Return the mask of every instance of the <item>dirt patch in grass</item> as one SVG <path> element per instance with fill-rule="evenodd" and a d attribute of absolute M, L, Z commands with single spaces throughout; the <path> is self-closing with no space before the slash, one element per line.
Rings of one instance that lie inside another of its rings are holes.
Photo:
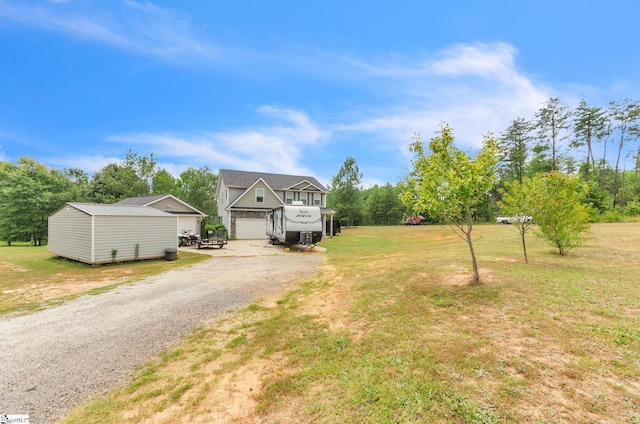
<path fill-rule="evenodd" d="M 26 268 L 13 264 L 6 262 L 0 262 L 0 272 L 25 272 L 29 271 Z"/>
<path fill-rule="evenodd" d="M 132 274 L 131 270 L 123 270 L 118 277 L 111 275 L 115 273 L 108 271 L 102 271 L 98 278 L 90 276 L 79 277 L 72 279 L 62 280 L 54 284 L 46 283 L 41 283 L 31 284 L 14 289 L 4 290 L 3 294 L 12 297 L 18 297 L 27 303 L 44 303 L 53 300 L 90 292 L 96 289 L 122 283 Z"/>

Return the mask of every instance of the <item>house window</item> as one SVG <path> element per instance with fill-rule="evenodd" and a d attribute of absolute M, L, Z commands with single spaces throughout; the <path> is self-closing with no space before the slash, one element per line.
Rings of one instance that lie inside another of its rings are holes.
<path fill-rule="evenodd" d="M 286 192 L 285 195 L 285 203 L 290 205 L 291 204 L 293 203 L 293 192 Z"/>
<path fill-rule="evenodd" d="M 300 195 L 300 200 L 304 206 L 308 204 L 308 193 L 305 192 L 301 192 Z"/>
<path fill-rule="evenodd" d="M 264 189 L 262 188 L 257 188 L 256 191 L 256 203 L 264 203 L 264 194 L 265 196 Z"/>
<path fill-rule="evenodd" d="M 317 193 L 313 195 L 313 204 L 316 206 L 321 206 L 321 194 L 319 193 Z"/>

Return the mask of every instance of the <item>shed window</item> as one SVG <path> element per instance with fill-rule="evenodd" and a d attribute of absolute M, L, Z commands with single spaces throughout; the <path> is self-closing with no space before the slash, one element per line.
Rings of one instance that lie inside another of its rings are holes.
<path fill-rule="evenodd" d="M 264 203 L 264 189 L 262 188 L 257 188 L 256 191 L 256 203 Z"/>
<path fill-rule="evenodd" d="M 290 205 L 291 204 L 293 203 L 293 192 L 286 192 L 285 195 L 285 203 Z"/>

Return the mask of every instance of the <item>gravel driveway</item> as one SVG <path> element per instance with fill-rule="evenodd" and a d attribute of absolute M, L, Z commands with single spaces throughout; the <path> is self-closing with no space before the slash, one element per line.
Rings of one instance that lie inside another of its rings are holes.
<path fill-rule="evenodd" d="M 297 281 L 301 275 L 310 276 L 321 259 L 321 254 L 285 253 L 282 248 L 234 241 L 224 248 L 200 251 L 215 256 L 222 256 L 185 269 L 175 270 L 98 295 L 81 297 L 73 301 L 28 315 L 0 319 L 0 414 L 29 414 L 32 424 L 53 422 L 75 405 L 95 394 L 107 392 L 131 377 L 133 368 L 147 362 L 152 356 L 173 346 L 194 327 L 205 323 L 214 316 L 247 304 L 263 295 L 282 290 L 287 283 Z"/>

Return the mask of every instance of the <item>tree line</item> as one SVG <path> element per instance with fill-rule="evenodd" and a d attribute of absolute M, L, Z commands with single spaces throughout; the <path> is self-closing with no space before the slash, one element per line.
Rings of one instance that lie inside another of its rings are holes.
<path fill-rule="evenodd" d="M 91 177 L 83 170 L 72 168 L 61 170 L 50 168 L 29 157 L 21 157 L 14 163 L 0 161 L 0 239 L 10 244 L 15 241 L 30 241 L 33 246 L 42 245 L 48 234 L 48 217 L 68 202 L 105 203 L 109 204 L 130 197 L 164 194 L 172 194 L 208 215 L 203 224 L 213 224 L 217 214 L 217 207 L 215 199 L 217 176 L 206 166 L 199 168 L 189 167 L 175 179 L 166 169 L 159 167 L 153 153 L 148 156 L 142 156 L 130 149 L 121 163 L 110 163 L 98 171 Z"/>
<path fill-rule="evenodd" d="M 491 171 L 496 175 L 492 187 L 472 209 L 472 220 L 491 222 L 500 211 L 503 192 L 513 182 L 522 183 L 525 179 L 553 172 L 576 176 L 585 184 L 582 188 L 591 221 L 620 219 L 624 215 L 640 215 L 640 103 L 627 98 L 599 106 L 590 105 L 583 99 L 573 110 L 559 98 L 551 97 L 530 119 L 516 117 L 496 139 L 497 162 Z M 158 194 L 173 194 L 208 215 L 206 223 L 211 225 L 216 218 L 215 194 L 217 177 L 206 165 L 200 168 L 189 168 L 175 178 L 165 169 L 159 167 L 153 153 L 146 157 L 129 150 L 122 162 L 108 164 L 91 177 L 82 170 L 74 168 L 59 170 L 49 168 L 30 158 L 19 158 L 16 163 L 0 162 L 0 239 L 8 242 L 30 240 L 33 245 L 40 245 L 47 234 L 47 218 L 67 201 L 80 202 L 113 203 L 128 197 Z M 404 182 L 374 186 L 366 189 L 362 187 L 362 174 L 354 158 L 348 157 L 330 182 L 327 204 L 346 225 L 392 225 L 402 223 L 406 215 L 419 214 L 430 222 L 443 222 L 441 218 L 424 207 L 401 201 L 401 196 L 405 189 Z M 625 168 L 626 159 L 630 160 L 630 169 Z"/>
<path fill-rule="evenodd" d="M 585 204 L 589 205 L 590 220 L 594 222 L 602 220 L 615 221 L 625 216 L 640 216 L 640 102 L 627 98 L 610 102 L 603 106 L 593 106 L 583 99 L 572 109 L 559 98 L 550 97 L 531 118 L 516 117 L 496 139 L 497 163 L 493 169 L 496 177 L 492 188 L 473 209 L 473 218 L 477 221 L 491 222 L 501 210 L 502 191 L 511 183 L 555 171 L 568 175 L 577 175 L 585 184 Z M 416 213 L 422 215 L 430 222 L 439 222 L 438 216 L 430 216 L 425 208 L 408 207 L 398 200 L 402 190 L 402 182 L 395 185 L 374 186 L 365 190 L 362 186 L 362 175 L 354 158 L 347 158 L 337 174 L 332 179 L 329 186 L 328 206 L 337 211 L 336 218 L 341 219 L 347 224 L 386 225 L 402 223 L 403 217 Z M 633 166 L 628 170 L 624 165 L 627 158 Z M 414 134 L 414 143 L 420 134 Z"/>

